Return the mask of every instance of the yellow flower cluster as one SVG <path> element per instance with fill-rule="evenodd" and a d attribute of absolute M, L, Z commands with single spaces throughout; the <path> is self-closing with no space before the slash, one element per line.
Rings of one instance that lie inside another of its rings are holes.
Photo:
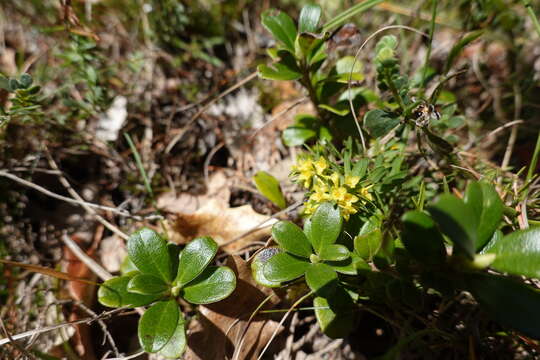
<path fill-rule="evenodd" d="M 298 173 L 298 180 L 302 182 L 303 186 L 308 189 L 313 190 L 305 206 L 304 213 L 308 215 L 314 213 L 320 203 L 327 201 L 335 202 L 341 209 L 343 217 L 348 220 L 350 216 L 358 211 L 354 204 L 362 200 L 372 200 L 372 195 L 368 192 L 371 185 L 357 189 L 357 186 L 360 181 L 360 177 L 348 175 L 343 177 L 337 172 L 331 170 L 325 158 L 321 157 L 316 161 L 309 159 L 303 159 L 299 160 L 297 165 L 292 168 Z"/>

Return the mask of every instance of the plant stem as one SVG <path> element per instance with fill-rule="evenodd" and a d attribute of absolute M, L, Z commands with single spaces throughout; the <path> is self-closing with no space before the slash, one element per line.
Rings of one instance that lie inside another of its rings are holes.
<path fill-rule="evenodd" d="M 538 160 L 540 152 L 540 131 L 538 134 L 536 145 L 533 154 L 533 156 L 530 163 L 526 178 L 526 182 L 529 182 L 532 178 L 535 172 L 538 162 Z"/>
<path fill-rule="evenodd" d="M 369 9 L 374 6 L 384 1 L 385 0 L 367 0 L 359 3 L 351 7 L 335 17 L 329 21 L 322 27 L 321 32 L 323 33 L 329 31 L 334 28 L 339 26 L 346 22 L 348 19 Z"/>
<path fill-rule="evenodd" d="M 437 12 L 437 6 L 438 0 L 432 0 L 432 14 L 430 28 L 429 38 L 429 42 L 424 63 L 424 67 L 422 77 L 422 82 L 421 91 L 420 95 L 422 96 L 425 90 L 426 85 L 425 83 L 426 79 L 429 60 L 431 55 L 433 38 L 434 31 L 435 27 L 435 23 Z"/>
<path fill-rule="evenodd" d="M 532 21 L 539 36 L 540 36 L 540 23 L 532 7 L 530 0 L 522 0 L 522 1 L 524 5 L 527 10 L 527 12 Z"/>

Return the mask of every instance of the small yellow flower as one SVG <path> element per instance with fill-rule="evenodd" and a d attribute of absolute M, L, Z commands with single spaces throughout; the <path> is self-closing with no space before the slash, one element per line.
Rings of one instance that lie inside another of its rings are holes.
<path fill-rule="evenodd" d="M 314 193 L 310 196 L 310 200 L 312 200 L 315 202 L 323 202 L 327 200 L 330 200 L 330 195 L 328 192 L 328 187 L 324 184 L 317 183 L 314 187 Z"/>
<path fill-rule="evenodd" d="M 298 159 L 298 164 L 296 165 L 296 169 L 301 172 L 308 171 L 312 171 L 313 169 L 313 163 L 311 159 L 300 159 L 299 161 Z"/>
<path fill-rule="evenodd" d="M 329 177 L 332 182 L 334 186 L 338 186 L 339 184 L 339 175 L 336 171 L 329 176 Z"/>
<path fill-rule="evenodd" d="M 360 195 L 364 198 L 370 201 L 374 200 L 370 192 L 369 194 L 369 190 L 373 185 L 373 184 L 366 187 L 363 187 L 360 191 Z"/>
<path fill-rule="evenodd" d="M 305 204 L 303 212 L 307 215 L 310 215 L 314 213 L 318 206 L 318 204 L 314 204 L 310 202 L 309 202 Z"/>
<path fill-rule="evenodd" d="M 314 163 L 314 164 L 316 172 L 319 175 L 323 175 L 324 170 L 328 168 L 328 164 L 325 158 L 321 157 Z"/>
<path fill-rule="evenodd" d="M 360 181 L 360 177 L 359 176 L 355 176 L 347 175 L 345 178 L 345 185 L 349 186 L 350 188 L 354 188 L 358 183 Z"/>
<path fill-rule="evenodd" d="M 344 201 L 345 198 L 347 194 L 347 189 L 343 187 L 336 187 L 332 189 L 331 194 L 333 200 L 338 202 L 340 201 Z"/>

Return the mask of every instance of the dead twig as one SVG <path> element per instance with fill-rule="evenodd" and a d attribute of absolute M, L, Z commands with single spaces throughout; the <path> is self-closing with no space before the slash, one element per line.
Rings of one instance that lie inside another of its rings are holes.
<path fill-rule="evenodd" d="M 75 255 L 81 261 L 101 279 L 105 281 L 111 279 L 113 276 L 94 260 L 89 256 L 65 233 L 60 237 L 63 242 Z"/>

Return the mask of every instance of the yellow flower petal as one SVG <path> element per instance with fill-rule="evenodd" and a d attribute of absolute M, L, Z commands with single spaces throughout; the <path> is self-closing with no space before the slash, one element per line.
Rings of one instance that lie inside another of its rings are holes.
<path fill-rule="evenodd" d="M 360 181 L 360 177 L 358 176 L 353 176 L 349 175 L 345 177 L 345 185 L 349 186 L 350 188 L 354 188 L 358 183 Z"/>
<path fill-rule="evenodd" d="M 326 159 L 322 157 L 321 157 L 314 163 L 315 169 L 317 174 L 322 175 L 324 171 L 328 166 Z"/>

